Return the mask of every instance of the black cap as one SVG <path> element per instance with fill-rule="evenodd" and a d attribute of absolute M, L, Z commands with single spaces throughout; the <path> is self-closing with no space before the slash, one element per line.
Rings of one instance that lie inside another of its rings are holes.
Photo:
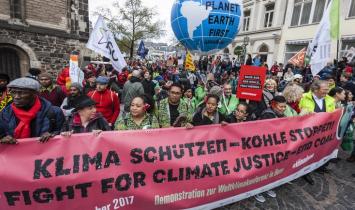
<path fill-rule="evenodd" d="M 89 107 L 93 105 L 94 105 L 98 104 L 88 96 L 86 95 L 79 95 L 81 96 L 77 96 L 74 100 L 74 108 L 73 112 L 75 112 L 86 107 Z"/>

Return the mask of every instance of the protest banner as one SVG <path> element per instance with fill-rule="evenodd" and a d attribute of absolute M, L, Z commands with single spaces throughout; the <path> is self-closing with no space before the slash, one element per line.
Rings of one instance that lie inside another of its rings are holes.
<path fill-rule="evenodd" d="M 266 73 L 267 69 L 263 67 L 252 66 L 246 65 L 241 66 L 237 90 L 237 97 L 241 99 L 246 99 L 256 101 L 261 101 L 263 93 L 263 89 L 266 77 Z"/>
<path fill-rule="evenodd" d="M 134 131 L 119 131 L 104 132 L 95 137 L 92 133 L 74 135 L 68 138 L 58 136 L 45 144 L 40 144 L 34 139 L 24 139 L 17 145 L 0 145 L 0 209 L 4 210 L 11 209 L 16 210 L 49 209 L 54 210 L 69 209 L 101 210 L 106 209 L 210 209 L 229 204 L 284 184 L 316 169 L 332 158 L 336 157 L 340 141 L 338 129 L 343 110 L 339 109 L 332 113 L 322 113 L 299 117 L 276 119 L 236 124 L 203 126 L 188 130 L 184 128 L 174 128 Z"/>

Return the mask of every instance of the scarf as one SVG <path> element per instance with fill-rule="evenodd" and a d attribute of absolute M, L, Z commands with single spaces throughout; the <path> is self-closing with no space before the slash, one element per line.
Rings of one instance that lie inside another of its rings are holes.
<path fill-rule="evenodd" d="M 31 137 L 31 129 L 30 124 L 32 120 L 36 117 L 36 115 L 41 108 L 41 103 L 38 97 L 37 98 L 36 96 L 34 105 L 28 110 L 25 110 L 18 108 L 13 104 L 11 104 L 14 113 L 16 117 L 20 121 L 16 128 L 15 129 L 14 134 L 14 138 L 18 139 Z"/>

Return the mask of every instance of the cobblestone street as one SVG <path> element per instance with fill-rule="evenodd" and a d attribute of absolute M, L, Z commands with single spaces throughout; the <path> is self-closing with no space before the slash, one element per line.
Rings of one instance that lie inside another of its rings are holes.
<path fill-rule="evenodd" d="M 243 209 L 258 210 L 270 209 L 275 210 L 335 210 L 346 210 L 355 209 L 355 185 L 354 178 L 350 175 L 355 172 L 355 163 L 348 163 L 345 159 L 349 156 L 343 152 L 341 152 L 340 156 L 342 160 L 335 164 L 331 163 L 328 167 L 332 171 L 328 174 L 323 175 L 313 172 L 312 175 L 316 185 L 311 186 L 301 178 L 293 181 L 292 184 L 286 184 L 275 189 L 278 198 L 271 198 L 264 195 L 266 199 L 266 203 L 261 203 L 257 201 L 252 197 L 236 203 L 224 207 L 218 208 L 221 210 L 239 210 Z"/>

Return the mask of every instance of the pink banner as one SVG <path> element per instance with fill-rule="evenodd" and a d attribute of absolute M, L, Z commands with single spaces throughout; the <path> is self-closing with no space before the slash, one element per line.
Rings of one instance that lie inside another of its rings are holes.
<path fill-rule="evenodd" d="M 0 210 L 13 209 L 23 210 L 32 209 L 49 209 L 53 210 L 72 209 L 98 210 L 119 209 L 158 209 L 213 208 L 226 205 L 276 187 L 310 172 L 323 164 L 331 158 L 336 156 L 340 142 L 337 137 L 337 130 L 343 110 L 338 110 L 333 113 L 323 113 L 300 117 L 269 120 L 225 125 L 202 126 L 188 130 L 181 128 L 117 132 L 105 132 L 96 137 L 91 134 L 81 134 L 66 138 L 59 136 L 45 144 L 38 143 L 35 139 L 24 139 L 17 145 L 0 145 Z"/>

